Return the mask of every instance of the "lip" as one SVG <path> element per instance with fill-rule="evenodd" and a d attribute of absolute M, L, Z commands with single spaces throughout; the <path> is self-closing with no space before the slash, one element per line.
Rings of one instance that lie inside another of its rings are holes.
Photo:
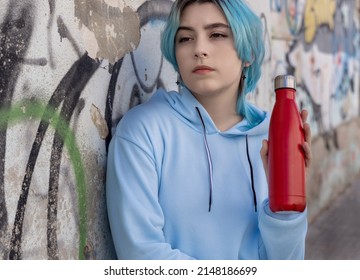
<path fill-rule="evenodd" d="M 204 65 L 199 65 L 195 67 L 192 71 L 193 73 L 202 74 L 208 73 L 214 71 L 214 69 L 208 66 Z"/>

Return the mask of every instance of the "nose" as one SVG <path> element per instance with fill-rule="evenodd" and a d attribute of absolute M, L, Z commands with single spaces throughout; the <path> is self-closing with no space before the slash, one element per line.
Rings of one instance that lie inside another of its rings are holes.
<path fill-rule="evenodd" d="M 207 57 L 207 53 L 205 52 L 198 52 L 196 53 L 195 54 L 195 58 L 206 58 Z"/>
<path fill-rule="evenodd" d="M 202 39 L 203 38 L 197 38 L 194 51 L 194 57 L 197 59 L 202 59 L 208 57 L 208 53 L 206 40 Z"/>

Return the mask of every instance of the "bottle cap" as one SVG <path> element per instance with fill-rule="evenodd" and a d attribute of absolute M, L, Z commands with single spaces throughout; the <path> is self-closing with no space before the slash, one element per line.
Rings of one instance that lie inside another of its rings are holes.
<path fill-rule="evenodd" d="M 277 75 L 274 81 L 274 85 L 275 89 L 276 90 L 280 88 L 289 88 L 296 89 L 296 80 L 294 76 L 290 75 L 279 75 L 278 77 Z"/>

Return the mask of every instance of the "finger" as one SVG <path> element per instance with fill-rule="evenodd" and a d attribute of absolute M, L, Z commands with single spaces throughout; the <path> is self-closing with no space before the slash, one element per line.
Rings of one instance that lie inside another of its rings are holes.
<path fill-rule="evenodd" d="M 302 148 L 304 152 L 305 158 L 305 164 L 306 168 L 309 168 L 310 165 L 312 160 L 312 154 L 310 146 L 308 142 L 304 142 L 302 145 Z"/>
<path fill-rule="evenodd" d="M 266 158 L 267 160 L 268 152 L 268 141 L 264 139 L 263 141 L 262 139 L 262 147 L 260 151 L 261 156 L 264 160 Z"/>
<path fill-rule="evenodd" d="M 304 139 L 306 143 L 307 141 L 310 146 L 311 144 L 311 129 L 309 124 L 308 123 L 304 123 L 303 130 L 304 128 Z"/>
<path fill-rule="evenodd" d="M 267 181 L 268 181 L 268 141 L 264 139 L 262 142 L 262 147 L 260 151 L 261 159 L 262 157 L 263 166 L 264 168 Z"/>
<path fill-rule="evenodd" d="M 305 109 L 302 110 L 300 115 L 301 115 L 302 122 L 305 123 L 307 119 L 308 115 L 308 111 Z"/>

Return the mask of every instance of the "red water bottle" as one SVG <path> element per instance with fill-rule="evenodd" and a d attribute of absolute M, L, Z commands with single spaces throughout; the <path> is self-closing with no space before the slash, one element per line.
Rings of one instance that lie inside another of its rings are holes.
<path fill-rule="evenodd" d="M 276 101 L 271 115 L 269 131 L 269 148 L 268 152 L 269 174 L 269 204 L 270 208 L 273 212 L 290 211 L 303 212 L 306 206 L 305 179 L 305 158 L 301 145 L 304 141 L 304 135 L 301 117 L 295 101 L 296 93 L 296 84 L 295 77 L 288 75 L 281 75 L 276 77 L 274 82 L 276 95 Z"/>

